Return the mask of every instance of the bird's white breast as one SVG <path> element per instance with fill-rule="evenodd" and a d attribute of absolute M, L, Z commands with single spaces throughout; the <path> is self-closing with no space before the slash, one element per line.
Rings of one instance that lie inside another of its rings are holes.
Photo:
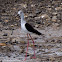
<path fill-rule="evenodd" d="M 25 23 L 21 24 L 21 27 L 22 31 L 27 32 L 28 32 L 25 26 Z"/>

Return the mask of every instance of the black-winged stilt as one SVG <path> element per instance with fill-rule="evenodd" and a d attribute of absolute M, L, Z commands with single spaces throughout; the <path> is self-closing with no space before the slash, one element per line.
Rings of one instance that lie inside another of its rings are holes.
<path fill-rule="evenodd" d="M 18 13 L 21 18 L 21 28 L 24 32 L 28 33 L 27 34 L 28 39 L 30 35 L 30 37 L 33 42 L 33 48 L 36 48 L 34 46 L 34 42 L 30 34 L 33 33 L 37 34 L 38 35 L 42 35 L 42 33 L 41 33 L 36 30 L 29 24 L 24 20 L 24 14 L 22 10 L 18 11 Z M 29 39 L 28 41 L 27 48 L 25 60 L 26 60 L 27 56 L 28 49 L 29 43 Z M 34 51 L 34 57 L 32 58 L 36 58 L 35 53 L 35 49 Z"/>

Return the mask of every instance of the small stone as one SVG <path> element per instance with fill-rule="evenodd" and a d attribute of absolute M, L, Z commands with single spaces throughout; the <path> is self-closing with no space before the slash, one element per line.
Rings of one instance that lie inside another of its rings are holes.
<path fill-rule="evenodd" d="M 23 4 L 22 2 L 21 6 L 22 4 L 22 7 L 26 8 L 27 6 L 27 4 Z"/>
<path fill-rule="evenodd" d="M 47 8 L 47 10 L 51 11 L 52 9 L 51 8 Z"/>
<path fill-rule="evenodd" d="M 57 16 L 53 16 L 52 19 L 53 22 L 56 22 L 57 20 Z"/>
<path fill-rule="evenodd" d="M 40 17 L 35 17 L 35 20 L 40 20 Z"/>
<path fill-rule="evenodd" d="M 20 38 L 12 38 L 12 42 L 15 43 L 16 43 L 20 42 Z"/>
<path fill-rule="evenodd" d="M 0 46 L 6 46 L 6 44 L 4 43 L 0 43 Z"/>
<path fill-rule="evenodd" d="M 33 17 L 33 14 L 29 14 L 29 17 Z"/>
<path fill-rule="evenodd" d="M 29 44 L 29 47 L 33 47 L 33 44 Z"/>
<path fill-rule="evenodd" d="M 54 24 L 58 27 L 60 25 L 57 23 Z"/>
<path fill-rule="evenodd" d="M 31 7 L 34 7 L 36 5 L 32 4 L 31 3 Z"/>
<path fill-rule="evenodd" d="M 24 18 L 27 18 L 29 16 L 25 15 L 24 14 Z"/>
<path fill-rule="evenodd" d="M 8 20 L 4 20 L 4 22 L 8 22 Z"/>
<path fill-rule="evenodd" d="M 51 39 L 51 42 L 55 42 L 54 38 L 52 41 Z"/>
<path fill-rule="evenodd" d="M 56 7 L 55 10 L 62 10 L 62 8 L 60 7 Z"/>
<path fill-rule="evenodd" d="M 57 16 L 57 12 L 56 12 L 51 13 L 55 16 L 56 14 Z"/>
<path fill-rule="evenodd" d="M 17 20 L 20 18 L 16 17 L 16 21 Z"/>
<path fill-rule="evenodd" d="M 14 25 L 17 26 L 17 24 Z"/>
<path fill-rule="evenodd" d="M 22 49 L 24 48 L 20 49 L 20 53 L 24 53 L 24 49 Z"/>
<path fill-rule="evenodd" d="M 43 14 L 42 13 L 41 18 L 49 18 L 50 20 L 50 18 L 47 14 Z"/>
<path fill-rule="evenodd" d="M 57 43 L 62 43 L 62 41 L 61 40 L 57 40 Z"/>
<path fill-rule="evenodd" d="M 16 10 L 15 6 L 13 9 L 14 10 Z"/>
<path fill-rule="evenodd" d="M 6 33 L 4 33 L 3 36 L 8 36 L 8 34 Z"/>
<path fill-rule="evenodd" d="M 14 25 L 11 25 L 11 27 L 14 27 Z"/>
<path fill-rule="evenodd" d="M 27 16 L 31 17 L 35 17 L 35 14 L 30 14 Z"/>
<path fill-rule="evenodd" d="M 44 25 L 49 26 L 51 22 L 50 20 L 52 19 L 46 14 L 42 14 L 41 16 L 42 20 L 40 20 L 43 26 Z"/>
<path fill-rule="evenodd" d="M 36 25 L 34 26 L 37 28 L 40 26 Z"/>

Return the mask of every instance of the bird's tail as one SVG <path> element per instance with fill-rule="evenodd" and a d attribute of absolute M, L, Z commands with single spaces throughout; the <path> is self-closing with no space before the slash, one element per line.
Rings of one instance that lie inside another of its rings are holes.
<path fill-rule="evenodd" d="M 32 32 L 38 35 L 43 35 L 43 34 L 36 30 L 35 30 Z"/>

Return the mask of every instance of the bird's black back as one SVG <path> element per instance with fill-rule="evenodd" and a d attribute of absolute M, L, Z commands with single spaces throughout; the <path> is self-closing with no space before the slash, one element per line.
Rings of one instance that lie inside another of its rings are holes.
<path fill-rule="evenodd" d="M 25 26 L 28 31 L 36 34 L 41 35 L 41 33 L 34 29 L 30 24 L 26 23 Z"/>

